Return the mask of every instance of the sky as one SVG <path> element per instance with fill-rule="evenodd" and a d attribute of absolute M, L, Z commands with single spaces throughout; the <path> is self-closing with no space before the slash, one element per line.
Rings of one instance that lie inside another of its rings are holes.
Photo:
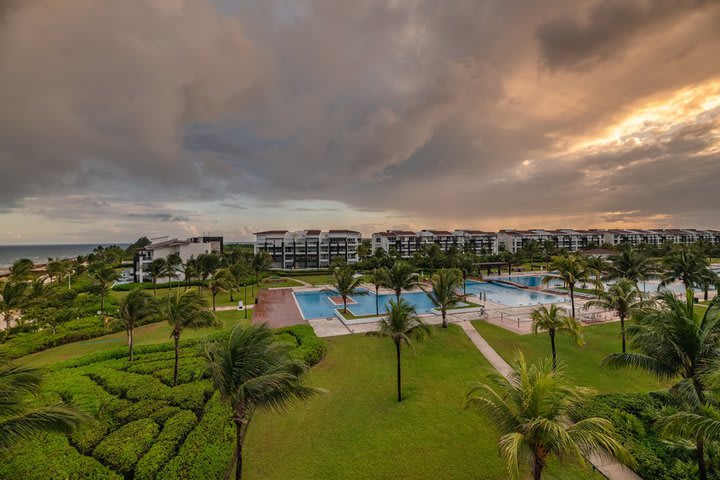
<path fill-rule="evenodd" d="M 252 232 L 269 229 L 348 228 L 368 234 L 386 229 L 676 227 L 720 228 L 720 0 L 455 0 L 446 3 L 433 0 L 144 0 L 99 2 L 95 0 L 1 0 L 0 13 L 0 244 L 126 242 L 142 236 L 216 234 L 231 240 L 252 240 Z"/>

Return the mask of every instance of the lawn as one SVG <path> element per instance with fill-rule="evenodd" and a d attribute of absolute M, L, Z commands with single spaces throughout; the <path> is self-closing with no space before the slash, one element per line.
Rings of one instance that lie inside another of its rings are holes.
<path fill-rule="evenodd" d="M 407 349 L 403 355 L 404 402 L 396 402 L 394 347 L 389 339 L 355 335 L 326 339 L 328 353 L 325 359 L 312 369 L 310 380 L 312 384 L 327 389 L 327 394 L 295 406 L 283 415 L 259 415 L 254 421 L 247 440 L 245 471 L 250 479 L 368 479 L 461 478 L 506 479 L 507 474 L 497 452 L 497 435 L 478 413 L 462 410 L 461 405 L 469 384 L 474 381 L 484 381 L 491 367 L 458 327 L 452 325 L 448 330 L 436 328 L 432 338 L 418 345 L 414 354 Z M 552 465 L 545 479 L 600 479 L 584 467 L 571 465 Z"/>
<path fill-rule="evenodd" d="M 556 338 L 558 360 L 566 364 L 566 372 L 578 385 L 590 387 L 602 393 L 609 392 L 644 392 L 661 389 L 669 385 L 657 380 L 652 376 L 644 372 L 632 370 L 614 370 L 601 367 L 601 362 L 608 353 L 620 352 L 621 344 L 619 332 L 619 323 L 600 324 L 584 328 L 585 346 L 580 348 L 570 338 L 560 335 Z M 475 320 L 473 325 L 495 350 L 507 361 L 512 361 L 516 351 L 521 350 L 528 360 L 534 361 L 551 355 L 549 335 L 545 333 L 519 335 L 481 320 Z"/>
<path fill-rule="evenodd" d="M 297 279 L 311 284 L 315 286 L 320 285 L 331 284 L 335 281 L 333 275 L 329 274 L 318 274 L 316 275 L 299 275 L 296 277 Z M 293 278 L 291 274 L 286 276 L 290 279 Z"/>
<path fill-rule="evenodd" d="M 89 340 L 72 343 L 49 349 L 16 359 L 18 363 L 37 366 L 50 365 L 60 361 L 78 357 L 86 354 L 113 349 L 119 346 L 127 345 L 127 337 L 125 332 L 120 332 L 104 336 Z M 157 322 L 136 328 L 134 332 L 135 345 L 143 345 L 170 342 L 170 326 L 165 322 Z M 223 322 L 222 330 L 232 328 L 244 319 L 244 313 L 236 310 L 230 311 L 218 311 L 215 316 Z M 181 338 L 185 339 L 201 337 L 217 329 L 205 328 L 194 330 L 185 330 L 182 334 Z M 247 310 L 248 319 L 252 317 L 252 310 Z"/>

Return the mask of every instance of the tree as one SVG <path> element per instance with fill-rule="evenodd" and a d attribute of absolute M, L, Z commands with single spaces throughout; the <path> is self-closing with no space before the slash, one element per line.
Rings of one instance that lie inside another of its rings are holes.
<path fill-rule="evenodd" d="M 573 424 L 567 421 L 571 412 L 580 405 L 590 394 L 589 390 L 571 385 L 561 369 L 552 368 L 547 361 L 534 365 L 527 365 L 523 353 L 519 353 L 512 372 L 507 379 L 495 371 L 491 376 L 491 383 L 478 383 L 471 388 L 465 398 L 464 407 L 475 409 L 484 414 L 497 427 L 501 435 L 498 445 L 511 479 L 519 480 L 521 467 L 526 464 L 531 470 L 533 480 L 540 480 L 550 456 L 581 461 L 583 456 L 600 454 L 612 457 L 625 464 L 633 466 L 634 460 L 617 438 L 612 423 L 607 419 L 590 417 Z"/>
<path fill-rule="evenodd" d="M 709 289 L 714 286 L 720 296 L 720 276 L 715 272 L 709 268 L 704 268 L 700 273 L 698 277 L 697 285 L 702 289 L 703 293 L 703 297 L 704 301 L 708 301 L 709 295 Z"/>
<path fill-rule="evenodd" d="M 10 279 L 14 281 L 27 281 L 33 277 L 32 270 L 35 266 L 33 262 L 26 258 L 16 260 L 10 268 Z"/>
<path fill-rule="evenodd" d="M 357 250 L 357 254 L 360 261 L 363 261 L 370 257 L 372 253 L 372 248 L 370 242 L 363 240 L 358 246 Z"/>
<path fill-rule="evenodd" d="M 9 331 L 14 316 L 24 304 L 27 298 L 27 284 L 23 282 L 8 280 L 2 286 L 2 291 L 0 291 L 0 311 L 3 315 L 6 326 L 6 331 Z"/>
<path fill-rule="evenodd" d="M 381 267 L 373 269 L 372 273 L 366 276 L 366 281 L 374 286 L 375 291 L 376 315 L 379 315 L 379 291 L 380 287 L 386 284 L 387 270 Z"/>
<path fill-rule="evenodd" d="M 394 291 L 396 295 L 396 303 L 400 303 L 400 297 L 402 290 L 409 290 L 418 286 L 417 275 L 410 264 L 401 260 L 397 260 L 386 272 L 384 286 Z"/>
<path fill-rule="evenodd" d="M 195 290 L 186 290 L 188 291 L 178 292 L 174 295 L 168 294 L 168 302 L 161 302 L 161 313 L 172 328 L 171 335 L 174 341 L 175 355 L 173 381 L 173 385 L 177 385 L 179 358 L 179 343 L 182 332 L 187 328 L 194 329 L 210 327 L 218 327 L 221 325 L 209 307 L 207 300 L 202 294 Z"/>
<path fill-rule="evenodd" d="M 614 311 L 620 319 L 622 346 L 622 352 L 626 353 L 626 344 L 625 321 L 633 312 L 637 312 L 649 304 L 643 297 L 635 282 L 629 279 L 621 278 L 615 283 L 609 286 L 607 290 L 603 289 L 597 291 L 597 299 L 586 302 L 585 308 L 597 307 Z"/>
<path fill-rule="evenodd" d="M 183 264 L 182 259 L 178 252 L 173 252 L 166 257 L 166 270 L 165 275 L 168 280 L 169 285 L 173 278 L 178 278 L 178 272 L 180 268 Z"/>
<path fill-rule="evenodd" d="M 256 284 L 259 290 L 259 283 L 262 275 L 268 271 L 269 271 L 272 266 L 272 256 L 266 252 L 262 251 L 254 254 L 251 264 L 253 272 L 255 276 Z"/>
<path fill-rule="evenodd" d="M 148 267 L 148 272 L 151 278 L 153 288 L 153 292 L 154 298 L 157 298 L 157 293 L 156 288 L 158 280 L 164 276 L 168 270 L 168 266 L 166 260 L 162 258 L 158 258 L 153 260 Z"/>
<path fill-rule="evenodd" d="M 555 338 L 557 334 L 566 334 L 573 338 L 578 345 L 582 346 L 584 343 L 581 324 L 573 317 L 567 316 L 561 308 L 554 304 L 549 307 L 545 305 L 541 305 L 533 311 L 531 316 L 532 322 L 532 332 L 546 331 L 549 335 L 551 343 L 552 364 L 554 370 L 557 364 Z"/>
<path fill-rule="evenodd" d="M 153 298 L 140 289 L 134 289 L 125 297 L 120 300 L 118 316 L 115 320 L 119 322 L 124 326 L 128 338 L 129 354 L 129 361 L 133 362 L 134 354 L 134 328 L 139 325 L 143 324 L 158 314 L 158 308 Z"/>
<path fill-rule="evenodd" d="M 709 264 L 706 258 L 695 251 L 685 248 L 681 250 L 673 253 L 664 259 L 665 272 L 662 279 L 661 285 L 663 286 L 679 280 L 684 284 L 686 289 L 691 289 L 696 284 L 700 282 L 703 272 L 709 268 Z"/>
<path fill-rule="evenodd" d="M 656 273 L 656 265 L 648 256 L 631 248 L 625 248 L 620 253 L 609 258 L 608 275 L 610 279 L 626 278 L 636 283 L 647 279 Z"/>
<path fill-rule="evenodd" d="M 210 279 L 208 286 L 212 297 L 212 310 L 216 311 L 216 295 L 221 292 L 227 290 L 232 289 L 235 280 L 229 269 L 221 269 L 216 271 Z"/>
<path fill-rule="evenodd" d="M 221 260 L 219 256 L 215 253 L 209 253 L 205 254 L 200 254 L 197 258 L 197 264 L 198 272 L 202 281 L 201 290 L 203 289 L 207 280 L 211 276 L 220 268 Z"/>
<path fill-rule="evenodd" d="M 120 276 L 116 270 L 110 266 L 103 266 L 89 274 L 92 279 L 94 284 L 98 287 L 100 294 L 100 311 L 104 313 L 104 301 L 105 297 L 109 292 L 109 287 L 108 285 L 118 280 Z"/>
<path fill-rule="evenodd" d="M 596 287 L 600 285 L 601 275 L 608 270 L 609 266 L 605 259 L 600 256 L 589 255 L 585 257 L 586 265 L 592 276 Z"/>
<path fill-rule="evenodd" d="M 582 256 L 575 254 L 552 257 L 551 266 L 558 273 L 548 275 L 543 278 L 543 284 L 547 285 L 555 279 L 561 279 L 568 288 L 570 293 L 572 312 L 572 316 L 575 317 L 575 305 L 574 290 L 577 282 L 584 282 L 588 280 L 592 272 L 587 266 L 585 260 Z"/>
<path fill-rule="evenodd" d="M 185 289 L 187 290 L 190 286 L 192 279 L 199 277 L 199 269 L 197 260 L 191 256 L 186 262 L 183 268 L 183 272 L 185 279 Z"/>
<path fill-rule="evenodd" d="M 435 243 L 427 244 L 423 250 L 424 255 L 427 259 L 429 268 L 432 273 L 435 269 L 442 256 L 443 252 L 439 245 Z"/>
<path fill-rule="evenodd" d="M 466 287 L 466 283 L 469 276 L 474 275 L 481 277 L 477 267 L 475 254 L 471 253 L 464 253 L 459 256 L 457 266 L 462 274 L 462 282 L 463 296 L 467 296 Z"/>
<path fill-rule="evenodd" d="M 529 259 L 530 263 L 530 270 L 534 270 L 533 269 L 534 258 L 540 254 L 542 250 L 542 246 L 539 242 L 534 240 L 530 240 L 523 245 L 522 250 L 523 254 Z"/>
<path fill-rule="evenodd" d="M 458 293 L 462 281 L 462 277 L 459 271 L 455 269 L 441 269 L 432 277 L 430 290 L 425 292 L 432 302 L 434 306 L 441 311 L 442 319 L 442 327 L 447 329 L 446 313 L 448 309 L 453 307 L 461 302 L 461 297 Z"/>
<path fill-rule="evenodd" d="M 53 283 L 54 279 L 57 278 L 59 279 L 63 274 L 65 270 L 62 262 L 58 260 L 53 260 L 48 263 L 46 267 L 46 272 L 50 280 L 50 283 Z"/>
<path fill-rule="evenodd" d="M 228 340 L 211 343 L 205 349 L 205 359 L 214 387 L 219 393 L 221 399 L 232 409 L 232 419 L 236 429 L 236 438 L 233 462 L 235 466 L 235 479 L 242 479 L 242 453 L 244 441 L 253 416 L 257 410 L 265 410 L 273 413 L 284 410 L 293 400 L 304 400 L 322 391 L 302 384 L 301 377 L 308 367 L 291 356 L 291 348 L 286 342 L 277 342 L 272 331 L 264 325 L 235 326 Z"/>
<path fill-rule="evenodd" d="M 705 403 L 705 386 L 702 375 L 704 367 L 720 357 L 720 306 L 716 299 L 703 316 L 695 315 L 692 289 L 687 290 L 685 300 L 678 299 L 672 292 L 666 289 L 661 289 L 655 304 L 644 309 L 634 315 L 635 324 L 627 326 L 627 334 L 630 345 L 636 352 L 610 354 L 604 360 L 602 364 L 613 367 L 629 367 L 648 371 L 661 379 L 671 379 L 680 377 L 680 381 L 673 387 L 674 390 L 694 392 L 696 407 Z M 703 438 L 698 438 L 696 442 L 696 452 L 700 479 L 705 480 L 707 476 Z"/>
<path fill-rule="evenodd" d="M 0 419 L 0 451 L 9 449 L 22 439 L 30 438 L 42 432 L 57 432 L 70 433 L 83 423 L 90 419 L 87 415 L 64 403 L 57 403 L 49 406 L 41 407 L 34 406 L 32 402 L 28 401 L 28 395 L 39 395 L 43 378 L 40 370 L 32 367 L 14 365 L 5 358 L 0 357 Z"/>
<path fill-rule="evenodd" d="M 228 268 L 233 278 L 233 287 L 230 291 L 230 301 L 234 301 L 233 293 L 237 289 L 239 292 L 240 285 L 246 285 L 248 277 L 250 273 L 250 269 L 247 263 L 244 258 L 240 257 L 235 263 L 231 264 Z"/>
<path fill-rule="evenodd" d="M 347 313 L 347 297 L 353 294 L 362 282 L 362 276 L 355 276 L 353 270 L 347 267 L 335 269 L 333 273 L 333 286 L 341 297 L 344 305 L 343 313 Z"/>
<path fill-rule="evenodd" d="M 397 391 L 398 401 L 402 402 L 401 373 L 401 347 L 403 343 L 413 349 L 413 341 L 420 341 L 431 333 L 430 327 L 421 320 L 417 315 L 414 307 L 403 299 L 399 299 L 397 302 L 390 300 L 386 316 L 381 320 L 379 332 L 369 332 L 368 335 L 381 336 L 391 338 L 396 347 L 397 369 Z"/>

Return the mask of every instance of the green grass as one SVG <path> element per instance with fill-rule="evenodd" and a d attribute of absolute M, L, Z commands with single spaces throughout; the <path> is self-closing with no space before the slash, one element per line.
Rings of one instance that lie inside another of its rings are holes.
<path fill-rule="evenodd" d="M 307 275 L 297 276 L 297 279 L 311 284 L 315 286 L 320 285 L 328 284 L 332 284 L 334 280 L 333 275 L 329 274 L 320 274 L 316 275 Z M 292 275 L 288 275 L 287 278 L 293 278 Z"/>
<path fill-rule="evenodd" d="M 76 342 L 45 350 L 17 359 L 17 363 L 36 366 L 50 365 L 57 362 L 74 358 L 91 353 L 108 350 L 127 345 L 127 337 L 125 332 L 120 332 L 104 336 L 85 341 Z M 170 326 L 165 322 L 157 322 L 136 328 L 134 332 L 135 345 L 143 345 L 170 342 Z M 216 312 L 216 316 L 223 322 L 222 329 L 231 329 L 244 319 L 244 313 L 236 310 Z M 194 330 L 188 329 L 183 332 L 181 338 L 195 338 L 203 336 L 217 330 L 212 328 L 205 328 Z M 248 319 L 252 317 L 252 310 L 247 310 Z"/>
<path fill-rule="evenodd" d="M 616 370 L 603 368 L 600 364 L 607 354 L 621 351 L 620 328 L 619 323 L 600 324 L 584 328 L 585 346 L 580 348 L 570 338 L 560 335 L 556 338 L 558 360 L 566 364 L 566 372 L 578 385 L 590 387 L 602 393 L 609 392 L 645 392 L 665 388 L 668 384 L 657 380 L 652 376 L 644 372 L 633 370 Z M 519 335 L 481 320 L 472 321 L 477 330 L 506 361 L 512 362 L 516 351 L 522 351 L 528 360 L 535 361 L 551 355 L 549 335 L 545 333 Z"/>
<path fill-rule="evenodd" d="M 498 435 L 481 415 L 460 408 L 470 382 L 484 381 L 491 367 L 458 327 L 452 325 L 446 330 L 435 328 L 433 337 L 417 345 L 415 355 L 405 348 L 403 355 L 404 401 L 399 404 L 396 399 L 394 347 L 390 339 L 355 335 L 327 339 L 328 353 L 325 359 L 311 370 L 310 383 L 328 390 L 327 394 L 293 406 L 284 414 L 258 414 L 253 421 L 246 443 L 245 471 L 248 479 L 375 479 L 437 478 L 502 480 L 508 477 L 497 451 Z M 584 466 L 552 464 L 545 478 L 559 480 L 600 479 Z"/>

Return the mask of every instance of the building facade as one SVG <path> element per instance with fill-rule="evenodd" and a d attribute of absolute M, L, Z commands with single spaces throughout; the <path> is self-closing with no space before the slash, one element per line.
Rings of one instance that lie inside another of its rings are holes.
<path fill-rule="evenodd" d="M 188 238 L 184 240 L 172 239 L 166 236 L 151 239 L 152 243 L 136 252 L 133 259 L 133 281 L 138 282 L 149 281 L 150 279 L 147 270 L 148 265 L 155 259 L 165 259 L 172 254 L 178 254 L 184 263 L 192 257 L 197 258 L 199 255 L 213 252 L 222 254 L 224 246 L 223 236 L 205 236 Z M 178 280 L 184 280 L 184 276 L 181 272 L 177 272 Z M 166 282 L 168 278 L 157 279 L 159 283 Z"/>
<path fill-rule="evenodd" d="M 256 232 L 255 252 L 267 252 L 272 258 L 272 268 L 281 269 L 297 269 L 328 268 L 335 260 L 340 259 L 350 264 L 358 262 L 358 247 L 361 242 L 361 233 L 349 230 L 331 230 L 324 232 L 317 230 L 305 230 L 292 232 L 283 230 Z"/>

